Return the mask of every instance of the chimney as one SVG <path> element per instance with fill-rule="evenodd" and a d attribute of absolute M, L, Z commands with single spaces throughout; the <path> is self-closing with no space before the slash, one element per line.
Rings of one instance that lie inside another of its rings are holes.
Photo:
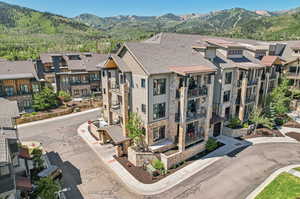
<path fill-rule="evenodd" d="M 204 57 L 209 60 L 212 61 L 213 61 L 216 56 L 216 49 L 217 48 L 213 47 L 208 46 L 205 50 L 204 53 Z"/>

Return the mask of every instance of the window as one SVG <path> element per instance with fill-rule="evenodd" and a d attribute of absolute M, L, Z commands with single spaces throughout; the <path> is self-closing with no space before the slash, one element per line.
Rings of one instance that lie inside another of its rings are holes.
<path fill-rule="evenodd" d="M 3 166 L 1 166 L 0 169 L 0 176 L 3 176 L 11 174 L 10 173 L 9 166 L 7 165 Z"/>
<path fill-rule="evenodd" d="M 103 94 L 106 94 L 106 90 L 107 89 L 103 88 Z"/>
<path fill-rule="evenodd" d="M 158 104 L 154 104 L 153 109 L 153 119 L 156 120 L 162 118 L 164 118 L 165 117 L 166 107 L 165 103 L 162 103 Z"/>
<path fill-rule="evenodd" d="M 39 85 L 35 84 L 32 84 L 32 91 L 35 93 L 39 92 Z"/>
<path fill-rule="evenodd" d="M 146 87 L 145 83 L 146 85 L 145 79 L 142 78 L 141 81 L 141 87 L 144 88 Z"/>
<path fill-rule="evenodd" d="M 232 82 L 232 72 L 226 72 L 225 75 L 225 84 L 231 84 Z"/>
<path fill-rule="evenodd" d="M 153 94 L 156 95 L 161 95 L 166 93 L 166 79 L 156 79 L 154 80 L 153 81 Z"/>
<path fill-rule="evenodd" d="M 9 96 L 13 96 L 14 94 L 14 88 L 12 87 L 6 87 L 5 90 L 6 95 Z"/>
<path fill-rule="evenodd" d="M 225 91 L 223 97 L 223 102 L 228 102 L 230 99 L 230 91 Z"/>
<path fill-rule="evenodd" d="M 146 113 L 146 105 L 144 104 L 142 104 L 141 107 L 142 112 L 145 113 Z"/>
<path fill-rule="evenodd" d="M 23 84 L 25 85 L 20 85 L 20 90 L 21 94 L 25 94 L 29 93 L 29 90 L 28 85 Z"/>
<path fill-rule="evenodd" d="M 230 119 L 230 107 L 227 107 L 225 110 L 225 119 L 228 120 Z"/>
<path fill-rule="evenodd" d="M 160 140 L 165 138 L 165 126 L 163 126 L 159 127 L 153 128 L 153 140 L 156 141 Z"/>
<path fill-rule="evenodd" d="M 111 72 L 108 72 L 108 78 L 111 78 Z"/>
<path fill-rule="evenodd" d="M 91 73 L 93 74 L 90 74 L 90 79 L 91 81 L 95 81 L 100 80 L 99 75 L 95 73 Z"/>
<path fill-rule="evenodd" d="M 290 66 L 292 67 L 289 67 L 289 72 L 292 73 L 296 73 L 297 69 L 298 68 L 294 66 Z"/>
<path fill-rule="evenodd" d="M 102 71 L 102 76 L 105 77 L 105 71 Z"/>
<path fill-rule="evenodd" d="M 243 53 L 243 51 L 241 50 L 229 50 L 228 53 L 228 55 L 242 55 Z"/>
<path fill-rule="evenodd" d="M 79 90 L 77 89 L 75 90 L 74 91 L 74 95 L 79 95 Z"/>

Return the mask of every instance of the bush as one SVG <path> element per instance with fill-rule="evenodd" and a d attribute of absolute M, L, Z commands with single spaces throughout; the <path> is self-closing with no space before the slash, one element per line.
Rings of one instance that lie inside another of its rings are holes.
<path fill-rule="evenodd" d="M 64 91 L 59 91 L 58 98 L 63 102 L 67 102 L 71 101 L 71 95 L 68 93 Z"/>
<path fill-rule="evenodd" d="M 214 151 L 217 147 L 218 149 L 218 143 L 215 139 L 209 138 L 206 144 L 206 146 L 205 146 L 207 151 L 209 152 Z"/>
<path fill-rule="evenodd" d="M 164 171 L 164 165 L 160 160 L 156 159 L 157 160 L 153 160 L 152 163 L 151 163 L 154 168 L 160 171 Z"/>
<path fill-rule="evenodd" d="M 48 110 L 52 108 L 56 108 L 59 104 L 59 101 L 56 94 L 53 90 L 53 89 L 45 87 L 41 92 L 34 94 L 33 101 L 33 106 L 36 110 L 41 111 Z"/>
<path fill-rule="evenodd" d="M 233 117 L 235 118 L 231 118 L 229 121 L 229 124 L 227 125 L 228 127 L 233 129 L 242 128 L 242 123 L 240 119 L 236 117 Z"/>
<path fill-rule="evenodd" d="M 37 112 L 32 112 L 31 115 L 33 116 L 37 115 Z"/>

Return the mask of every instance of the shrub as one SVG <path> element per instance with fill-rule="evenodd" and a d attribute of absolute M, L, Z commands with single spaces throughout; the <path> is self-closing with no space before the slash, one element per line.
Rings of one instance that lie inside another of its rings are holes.
<path fill-rule="evenodd" d="M 30 117 L 32 115 L 30 113 L 26 113 L 22 115 L 25 117 Z"/>
<path fill-rule="evenodd" d="M 244 123 L 243 126 L 243 128 L 249 128 L 249 124 L 248 123 Z"/>
<path fill-rule="evenodd" d="M 160 171 L 163 171 L 164 169 L 164 163 L 163 165 L 162 161 L 161 161 L 157 159 L 155 160 L 153 160 L 152 163 L 151 163 L 154 168 Z"/>
<path fill-rule="evenodd" d="M 32 116 L 37 115 L 37 112 L 32 112 L 31 114 Z"/>
<path fill-rule="evenodd" d="M 218 147 L 218 143 L 215 139 L 209 138 L 206 144 L 206 146 L 205 146 L 207 151 L 209 152 L 213 151 Z"/>
<path fill-rule="evenodd" d="M 242 123 L 240 119 L 236 117 L 233 117 L 235 118 L 231 118 L 229 121 L 229 124 L 227 125 L 228 127 L 233 129 L 242 128 Z"/>
<path fill-rule="evenodd" d="M 66 102 L 71 101 L 71 95 L 68 93 L 64 91 L 59 91 L 58 97 L 62 102 Z"/>
<path fill-rule="evenodd" d="M 45 87 L 41 92 L 34 94 L 33 101 L 33 106 L 36 110 L 40 111 L 49 110 L 49 109 L 57 107 L 59 105 L 59 101 L 56 94 L 53 90 L 53 89 Z"/>

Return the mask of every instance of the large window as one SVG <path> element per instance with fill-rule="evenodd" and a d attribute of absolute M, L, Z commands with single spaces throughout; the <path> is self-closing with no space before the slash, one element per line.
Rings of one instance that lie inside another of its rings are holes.
<path fill-rule="evenodd" d="M 243 53 L 243 51 L 241 50 L 229 50 L 228 53 L 228 55 L 242 55 Z"/>
<path fill-rule="evenodd" d="M 20 85 L 20 90 L 21 94 L 28 94 L 29 92 L 29 90 L 28 85 L 23 84 L 25 85 Z"/>
<path fill-rule="evenodd" d="M 6 165 L 4 166 L 0 166 L 0 176 L 10 175 L 8 174 L 10 174 L 9 167 L 10 166 Z"/>
<path fill-rule="evenodd" d="M 156 120 L 162 118 L 166 117 L 165 116 L 166 108 L 166 104 L 164 103 L 160 103 L 158 104 L 154 104 L 153 109 L 153 119 Z"/>
<path fill-rule="evenodd" d="M 39 92 L 39 85 L 37 84 L 32 84 L 32 91 L 35 93 Z"/>
<path fill-rule="evenodd" d="M 153 138 L 154 142 L 165 138 L 165 126 L 163 126 L 159 127 L 153 128 Z"/>
<path fill-rule="evenodd" d="M 289 68 L 289 72 L 292 73 L 296 73 L 297 69 L 297 67 L 292 66 L 290 67 Z"/>
<path fill-rule="evenodd" d="M 226 72 L 225 75 L 225 84 L 231 84 L 232 82 L 232 72 Z"/>
<path fill-rule="evenodd" d="M 144 104 L 142 104 L 141 107 L 142 112 L 145 113 L 146 113 L 146 105 Z"/>
<path fill-rule="evenodd" d="M 225 91 L 223 97 L 223 102 L 229 102 L 230 100 L 230 91 Z"/>
<path fill-rule="evenodd" d="M 5 90 L 6 95 L 9 96 L 13 96 L 14 94 L 14 88 L 12 87 L 6 87 Z"/>
<path fill-rule="evenodd" d="M 154 80 L 153 81 L 153 94 L 156 95 L 161 95 L 166 93 L 166 79 L 156 79 Z"/>

